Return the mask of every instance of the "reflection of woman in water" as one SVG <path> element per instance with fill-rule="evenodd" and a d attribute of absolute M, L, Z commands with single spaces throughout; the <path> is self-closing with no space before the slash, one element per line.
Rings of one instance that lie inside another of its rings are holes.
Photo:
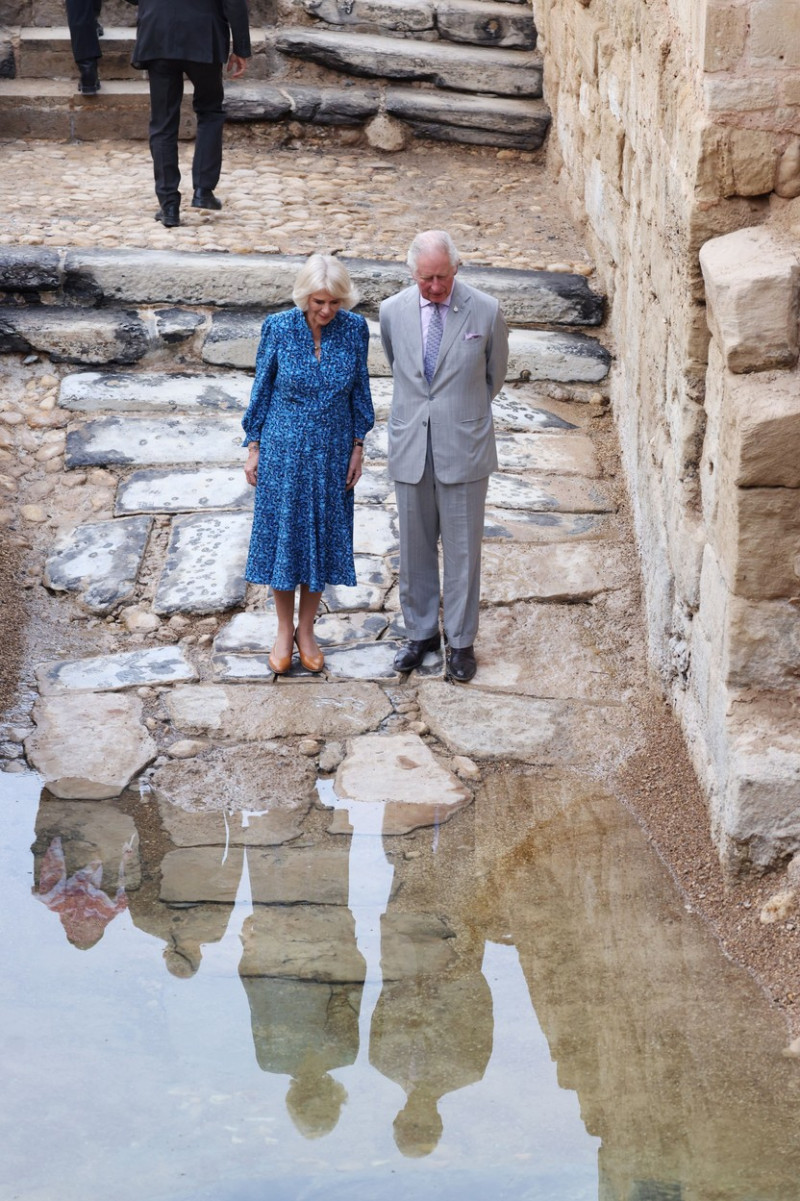
<path fill-rule="evenodd" d="M 101 860 L 95 859 L 68 878 L 61 837 L 53 838 L 42 860 L 37 897 L 51 910 L 58 913 L 69 942 L 81 949 L 89 949 L 100 940 L 106 927 L 115 916 L 129 907 L 125 889 L 125 867 L 133 853 L 134 835 L 123 847 L 121 856 L 116 894 L 113 900 L 102 889 L 103 864 Z"/>

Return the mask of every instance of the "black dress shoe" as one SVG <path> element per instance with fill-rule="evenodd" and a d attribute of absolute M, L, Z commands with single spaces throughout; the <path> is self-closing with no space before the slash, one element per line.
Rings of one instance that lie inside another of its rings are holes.
<path fill-rule="evenodd" d="M 104 29 L 101 23 L 98 20 L 96 23 L 96 31 L 98 38 L 104 37 Z"/>
<path fill-rule="evenodd" d="M 451 648 L 448 663 L 448 673 L 453 680 L 464 683 L 469 682 L 476 674 L 477 666 L 473 646 L 461 648 Z"/>
<path fill-rule="evenodd" d="M 393 661 L 395 670 L 406 672 L 417 668 L 421 665 L 426 654 L 430 651 L 438 651 L 441 644 L 441 638 L 439 633 L 429 638 L 421 641 L 411 640 L 397 652 Z"/>
<path fill-rule="evenodd" d="M 87 95 L 97 94 L 100 89 L 100 83 L 98 75 L 97 59 L 92 59 L 82 60 L 77 63 L 80 75 L 78 86 L 79 93 Z"/>
<path fill-rule="evenodd" d="M 155 214 L 155 220 L 160 222 L 167 228 L 173 228 L 180 225 L 180 219 L 179 204 L 175 202 L 169 202 L 162 205 Z"/>
<path fill-rule="evenodd" d="M 192 207 L 215 210 L 219 210 L 223 207 L 221 201 L 216 197 L 211 189 L 195 188 L 191 202 Z"/>

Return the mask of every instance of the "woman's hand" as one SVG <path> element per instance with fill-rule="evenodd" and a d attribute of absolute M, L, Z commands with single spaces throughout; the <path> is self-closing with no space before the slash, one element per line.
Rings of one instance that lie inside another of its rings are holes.
<path fill-rule="evenodd" d="M 353 489 L 362 475 L 362 469 L 363 447 L 357 444 L 353 448 L 349 462 L 346 483 L 346 490 L 349 491 Z"/>
<path fill-rule="evenodd" d="M 244 466 L 244 471 L 248 484 L 255 486 L 257 482 L 257 473 L 259 458 L 259 448 L 258 444 L 252 444 L 248 450 L 248 456 Z"/>

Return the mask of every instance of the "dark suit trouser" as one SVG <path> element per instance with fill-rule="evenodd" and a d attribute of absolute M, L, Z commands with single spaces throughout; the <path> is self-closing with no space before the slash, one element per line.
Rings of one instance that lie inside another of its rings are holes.
<path fill-rule="evenodd" d="M 66 0 L 66 10 L 73 56 L 76 62 L 99 58 L 101 53 L 97 31 L 97 20 L 100 13 L 102 0 Z"/>
<path fill-rule="evenodd" d="M 198 121 L 192 172 L 194 188 L 212 189 L 218 184 L 222 162 L 223 106 L 224 90 L 221 63 L 200 63 L 187 60 L 159 59 L 147 62 L 151 107 L 149 133 L 156 194 L 161 205 L 180 202 L 180 180 L 178 140 L 185 74 L 194 86 L 193 107 Z"/>

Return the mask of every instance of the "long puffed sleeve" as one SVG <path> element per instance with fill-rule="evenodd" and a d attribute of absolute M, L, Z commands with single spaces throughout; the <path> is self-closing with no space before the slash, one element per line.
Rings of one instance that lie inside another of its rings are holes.
<path fill-rule="evenodd" d="M 278 342 L 274 318 L 268 316 L 263 323 L 260 342 L 256 359 L 256 369 L 249 406 L 242 420 L 242 425 L 245 431 L 244 445 L 253 442 L 260 442 L 261 432 L 270 404 L 278 367 Z"/>
<path fill-rule="evenodd" d="M 354 423 L 354 438 L 362 439 L 374 426 L 374 411 L 370 388 L 368 368 L 369 329 L 366 321 L 362 316 L 359 321 L 356 338 L 357 350 L 357 369 L 351 397 L 351 401 Z"/>

